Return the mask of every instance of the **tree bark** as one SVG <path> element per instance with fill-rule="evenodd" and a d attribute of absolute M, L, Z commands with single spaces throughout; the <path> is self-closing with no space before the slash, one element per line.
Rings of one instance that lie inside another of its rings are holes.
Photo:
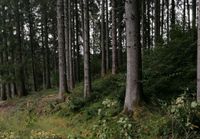
<path fill-rule="evenodd" d="M 80 46 L 79 41 L 79 31 L 80 33 L 79 24 L 79 15 L 78 4 L 77 0 L 75 0 L 76 8 L 75 6 L 76 10 L 75 9 L 76 13 L 76 71 L 77 81 L 80 82 L 80 47 L 79 44 Z"/>
<path fill-rule="evenodd" d="M 50 89 L 51 88 L 51 84 L 50 69 L 50 52 L 48 44 L 48 34 L 49 36 L 48 31 L 48 21 L 47 8 L 45 5 L 44 14 L 44 27 L 45 33 L 44 31 L 45 35 L 45 52 L 46 56 L 45 54 L 46 63 L 45 61 L 46 65 L 46 73 L 45 71 L 46 75 L 46 89 Z"/>
<path fill-rule="evenodd" d="M 183 33 L 185 31 L 186 23 L 186 0 L 183 0 Z"/>
<path fill-rule="evenodd" d="M 162 12 L 160 13 L 162 13 L 161 22 L 161 39 L 163 39 L 164 33 L 164 25 L 165 21 L 164 23 L 165 13 L 165 0 L 162 0 L 162 9 L 161 7 Z"/>
<path fill-rule="evenodd" d="M 156 0 L 155 3 L 155 46 L 156 48 L 159 44 L 160 40 L 160 0 Z"/>
<path fill-rule="evenodd" d="M 69 90 L 72 90 L 74 88 L 73 75 L 73 66 L 72 51 L 72 26 L 71 21 L 72 23 L 72 17 L 71 13 L 72 9 L 71 6 L 72 8 L 71 4 L 71 0 L 68 0 L 68 23 L 69 39 L 69 45 L 68 43 L 69 47 L 69 55 L 68 53 L 69 58 L 68 61 L 69 59 L 68 67 L 69 65 L 68 69 L 69 67 L 69 80 L 68 84 Z"/>
<path fill-rule="evenodd" d="M 192 0 L 192 27 L 194 31 L 196 27 L 196 0 Z"/>
<path fill-rule="evenodd" d="M 119 6 L 119 11 L 118 15 L 119 13 L 118 22 L 118 27 L 119 25 L 118 30 L 118 57 L 117 55 L 118 61 L 117 59 L 118 63 L 118 67 L 123 64 L 123 59 L 122 46 L 122 42 L 123 28 L 124 30 L 123 25 L 123 18 L 124 12 L 123 8 L 121 8 L 123 5 L 124 4 L 123 1 L 120 1 L 119 4 L 118 8 Z"/>
<path fill-rule="evenodd" d="M 105 0 L 102 0 L 102 6 L 101 21 L 101 76 L 105 76 L 106 72 L 106 62 L 105 59 L 106 61 L 105 54 L 105 35 L 104 37 L 105 33 L 105 26 L 104 28 L 105 22 Z"/>
<path fill-rule="evenodd" d="M 67 87 L 69 89 L 70 76 L 69 63 L 69 28 L 68 24 L 69 26 L 69 22 L 68 15 L 69 17 L 68 10 L 68 0 L 64 0 L 64 24 L 65 40 L 65 57 L 66 63 L 65 61 L 66 65 L 66 75 L 67 83 L 66 81 Z"/>
<path fill-rule="evenodd" d="M 197 48 L 197 101 L 200 102 L 200 19 L 199 17 L 198 20 L 198 33 Z M 200 18 L 200 8 L 198 10 L 198 15 Z M 198 2 L 198 6 L 200 7 L 200 0 Z"/>
<path fill-rule="evenodd" d="M 175 1 L 173 0 L 171 2 L 171 24 L 172 30 L 174 28 L 175 24 L 175 17 L 176 19 L 175 14 Z"/>
<path fill-rule="evenodd" d="M 108 71 L 110 66 L 109 57 L 109 26 L 108 11 L 108 0 L 106 0 L 106 71 Z"/>
<path fill-rule="evenodd" d="M 124 107 L 124 112 L 127 114 L 132 114 L 132 113 L 136 108 L 138 105 L 140 100 L 141 90 L 141 77 L 140 73 L 141 59 L 141 53 L 140 34 L 140 27 L 139 4 L 139 0 L 127 0 L 125 4 L 126 18 L 126 27 L 127 47 L 127 74 L 126 89 L 126 93 Z"/>
<path fill-rule="evenodd" d="M 115 75 L 117 71 L 117 40 L 116 25 L 116 0 L 112 0 L 112 74 Z"/>
<path fill-rule="evenodd" d="M 166 0 L 166 4 L 167 14 L 167 26 L 166 24 L 167 28 L 167 46 L 169 43 L 170 35 L 169 31 L 170 25 L 169 20 L 170 22 L 170 13 L 169 6 L 169 2 L 170 1 Z"/>
<path fill-rule="evenodd" d="M 196 40 L 197 35 L 196 28 L 196 0 L 192 0 L 192 30 L 193 34 L 192 32 L 193 40 Z"/>
<path fill-rule="evenodd" d="M 143 37 L 142 42 L 142 46 L 145 50 L 147 47 L 147 31 L 146 33 L 147 25 L 146 20 L 147 16 L 146 18 L 146 12 L 147 14 L 146 9 L 147 3 L 146 2 L 148 1 L 144 0 L 142 2 L 142 39 Z"/>
<path fill-rule="evenodd" d="M 150 16 L 150 5 L 151 7 L 150 2 L 151 1 L 147 0 L 147 44 L 148 42 L 147 46 L 149 51 L 151 47 L 151 26 L 150 23 L 151 25 Z"/>
<path fill-rule="evenodd" d="M 190 26 L 191 23 L 190 22 L 190 5 L 189 0 L 185 0 L 187 1 L 187 10 L 188 22 L 188 29 L 192 28 Z"/>
<path fill-rule="evenodd" d="M 17 67 L 16 74 L 17 82 L 17 86 L 18 96 L 21 97 L 27 95 L 26 88 L 25 89 L 25 84 L 24 67 L 23 63 L 22 48 L 22 42 L 21 31 L 22 29 L 21 25 L 23 25 L 23 24 L 20 17 L 20 5 L 19 0 L 16 0 L 15 4 L 16 6 L 16 31 L 17 39 L 18 47 L 17 49 L 18 53 L 17 62 L 19 65 L 19 67 Z"/>
<path fill-rule="evenodd" d="M 41 25 L 41 30 L 42 44 L 42 59 L 43 73 L 43 89 L 46 89 L 46 63 L 45 50 L 44 36 L 44 28 L 42 23 Z"/>
<path fill-rule="evenodd" d="M 34 42 L 34 37 L 33 26 L 33 22 L 32 9 L 30 0 L 28 0 L 27 5 L 28 3 L 28 12 L 29 28 L 29 35 L 30 39 L 31 55 L 31 66 L 32 70 L 33 86 L 33 90 L 36 91 L 37 91 L 36 78 L 35 63 L 35 52 L 33 44 Z"/>
<path fill-rule="evenodd" d="M 90 53 L 89 36 L 89 15 L 88 0 L 83 0 L 84 10 L 84 98 L 87 98 L 91 96 L 91 85 L 90 68 Z"/>
<path fill-rule="evenodd" d="M 1 94 L 1 100 L 6 100 L 7 98 L 5 85 L 4 81 L 1 81 L 1 85 L 0 83 L 1 87 L 0 94 L 1 92 L 0 96 Z M 1 52 L 0 55 L 0 64 L 3 65 L 4 63 L 3 52 Z M 3 72 L 2 70 L 0 73 L 0 74 L 2 77 L 4 73 Z"/>
<path fill-rule="evenodd" d="M 64 8 L 63 4 L 64 6 L 63 0 L 57 0 L 57 22 L 58 38 L 58 47 L 59 63 L 59 94 L 58 98 L 60 99 L 64 99 L 64 93 L 67 92 L 66 86 L 65 69 L 65 55 L 64 50 L 65 52 L 64 45 L 64 29 L 63 31 L 64 25 L 64 12 L 63 14 L 64 9 L 62 8 Z"/>

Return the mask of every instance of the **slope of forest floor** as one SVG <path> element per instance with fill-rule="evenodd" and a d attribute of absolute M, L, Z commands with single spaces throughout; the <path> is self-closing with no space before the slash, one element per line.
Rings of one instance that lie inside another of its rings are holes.
<path fill-rule="evenodd" d="M 93 82 L 93 94 L 91 98 L 87 100 L 83 100 L 82 93 L 83 87 L 81 82 L 70 94 L 66 94 L 65 102 L 59 102 L 57 99 L 57 89 L 47 90 L 35 93 L 23 98 L 11 100 L 4 102 L 0 102 L 0 139 L 78 139 L 84 138 L 89 139 L 93 139 L 97 138 L 104 139 L 124 139 L 139 138 L 144 139 L 148 138 L 152 139 L 164 137 L 169 138 L 178 136 L 180 132 L 175 130 L 182 130 L 180 126 L 178 129 L 173 129 L 171 123 L 174 115 L 170 115 L 168 112 L 168 108 L 165 104 L 154 106 L 144 104 L 135 112 L 133 117 L 127 117 L 122 114 L 125 86 L 125 78 L 124 74 L 120 74 L 116 76 L 108 75 L 102 79 L 98 79 Z M 190 122 L 191 126 L 197 130 L 198 126 Z M 188 137 L 191 136 L 188 129 L 184 128 L 188 133 Z M 174 122 L 178 125 L 179 123 Z"/>

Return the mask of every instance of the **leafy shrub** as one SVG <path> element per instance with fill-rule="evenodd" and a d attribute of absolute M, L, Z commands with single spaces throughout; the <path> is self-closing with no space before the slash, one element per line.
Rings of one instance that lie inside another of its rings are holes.
<path fill-rule="evenodd" d="M 72 135 L 68 135 L 67 138 L 68 139 L 84 139 L 80 136 L 78 136 L 76 135 L 77 136 Z"/>
<path fill-rule="evenodd" d="M 30 139 L 62 139 L 62 137 L 58 135 L 51 132 L 39 131 L 40 130 L 36 131 L 32 130 L 31 133 Z"/>
<path fill-rule="evenodd" d="M 120 117 L 115 120 L 111 118 L 105 118 L 98 121 L 98 124 L 94 125 L 93 128 L 93 136 L 98 138 L 101 139 L 113 139 L 117 138 L 124 139 L 133 139 L 137 136 L 136 132 L 137 132 L 136 128 L 137 129 L 135 125 L 136 125 L 132 120 L 126 117 Z"/>
<path fill-rule="evenodd" d="M 86 102 L 86 100 L 85 99 L 80 97 L 76 97 L 76 98 L 71 99 L 69 103 L 69 109 L 74 112 L 78 112 L 79 110 L 85 106 Z"/>
<path fill-rule="evenodd" d="M 153 51 L 149 52 L 149 51 L 144 54 L 143 69 L 144 69 L 143 73 L 143 77 L 144 91 L 148 97 L 148 98 L 153 97 L 158 98 L 158 97 L 163 99 L 170 98 L 170 99 L 178 95 L 187 87 L 191 90 L 195 90 L 196 68 L 196 44 L 193 40 L 190 34 L 190 32 L 184 34 L 180 28 L 176 28 L 173 33 L 173 37 L 172 39 L 167 46 L 165 45 L 155 48 Z"/>
<path fill-rule="evenodd" d="M 97 123 L 93 127 L 93 136 L 98 138 L 101 139 L 113 139 L 117 138 L 124 139 L 132 139 L 136 136 L 132 136 L 135 135 L 134 124 L 132 120 L 126 117 L 120 117 L 112 118 L 121 112 L 119 110 L 119 102 L 113 99 L 110 99 L 106 98 L 106 99 L 102 101 L 102 107 L 98 109 L 98 113 L 99 119 Z"/>
<path fill-rule="evenodd" d="M 0 139 L 21 139 L 20 136 L 13 132 L 0 132 Z"/>
<path fill-rule="evenodd" d="M 110 117 L 115 116 L 120 112 L 120 108 L 119 103 L 115 100 L 110 99 L 106 98 L 106 99 L 102 101 L 102 106 L 99 110 L 98 108 L 98 114 L 100 118 L 106 117 Z"/>
<path fill-rule="evenodd" d="M 119 135 L 120 133 L 119 137 L 125 139 L 133 139 L 135 135 L 133 131 L 136 129 L 133 129 L 134 124 L 133 123 L 131 120 L 126 117 L 122 117 L 117 121 L 119 128 Z"/>
<path fill-rule="evenodd" d="M 169 113 L 170 119 L 168 123 L 163 129 L 169 129 L 171 130 L 166 130 L 162 132 L 166 137 L 166 135 L 169 136 L 170 134 L 174 137 L 177 137 L 194 138 L 198 137 L 200 134 L 200 128 L 199 130 L 200 124 L 200 115 L 199 110 L 200 112 L 200 106 L 197 102 L 192 100 L 191 97 L 190 97 L 185 94 L 183 94 L 174 101 L 172 103 L 170 107 L 169 108 Z"/>

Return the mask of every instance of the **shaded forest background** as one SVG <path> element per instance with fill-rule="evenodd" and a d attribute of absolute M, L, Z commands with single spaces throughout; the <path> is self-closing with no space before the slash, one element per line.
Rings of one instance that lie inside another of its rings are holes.
<path fill-rule="evenodd" d="M 197 78 L 199 71 L 197 67 L 198 24 L 198 0 L 127 0 L 56 0 L 0 0 L 0 95 L 2 107 L 0 103 L 0 117 L 0 139 L 12 135 L 21 138 L 29 138 L 31 134 L 35 139 L 39 139 L 40 132 L 53 139 L 66 138 L 99 138 L 103 139 L 110 138 L 157 138 L 161 137 L 168 138 L 198 138 L 199 134 L 200 119 L 198 97 Z M 8 116 L 16 120 L 7 119 L 9 124 L 16 124 L 17 119 L 27 119 L 19 131 L 16 127 L 6 126 L 5 121 Z M 58 124 L 58 120 L 66 124 L 63 130 L 56 128 L 52 134 L 50 130 Z M 68 131 L 67 128 L 75 124 L 81 128 L 71 127 Z M 8 112 L 4 112 L 4 107 L 6 110 L 8 105 Z M 40 124 L 41 119 L 46 122 Z M 132 64 L 131 59 L 136 60 Z M 34 130 L 38 127 L 40 131 Z M 69 133 L 73 136 L 65 135 Z"/>

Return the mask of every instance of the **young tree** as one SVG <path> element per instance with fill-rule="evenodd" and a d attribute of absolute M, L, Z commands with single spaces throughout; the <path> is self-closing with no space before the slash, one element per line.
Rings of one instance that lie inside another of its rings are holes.
<path fill-rule="evenodd" d="M 141 79 L 140 72 L 141 58 L 140 60 L 141 54 L 140 34 L 140 25 L 139 2 L 141 1 L 137 0 L 126 0 L 125 4 L 126 20 L 126 27 L 127 47 L 127 70 L 126 89 L 126 93 L 124 107 L 124 113 L 128 114 L 132 114 L 132 113 L 136 108 L 138 105 L 140 100 L 141 90 Z"/>

